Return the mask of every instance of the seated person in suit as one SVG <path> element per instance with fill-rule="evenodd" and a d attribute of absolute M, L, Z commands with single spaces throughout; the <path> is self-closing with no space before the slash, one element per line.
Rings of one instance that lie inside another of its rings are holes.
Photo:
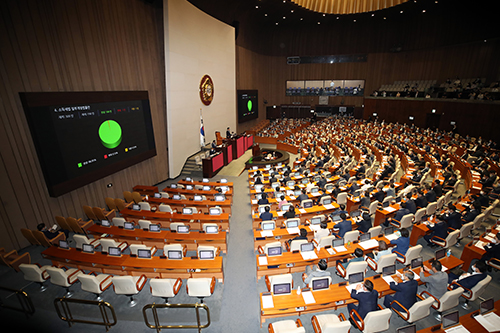
<path fill-rule="evenodd" d="M 330 235 L 330 230 L 326 227 L 328 226 L 327 222 L 324 221 L 320 223 L 320 229 L 316 231 L 314 231 L 314 239 L 316 239 L 318 241 L 322 238 Z"/>
<path fill-rule="evenodd" d="M 404 215 L 410 214 L 410 212 L 406 207 L 406 202 L 401 202 L 400 205 L 400 209 L 398 210 L 393 218 L 387 218 L 385 222 L 382 224 L 387 228 L 392 220 L 393 219 L 399 222 L 400 222 Z"/>
<path fill-rule="evenodd" d="M 435 236 L 440 238 L 442 238 L 437 240 L 441 241 L 447 238 L 448 232 L 448 226 L 444 219 L 445 218 L 441 215 L 436 215 L 436 220 L 434 225 L 433 226 L 429 225 L 427 227 L 432 232 L 424 236 L 424 238 L 426 241 L 428 246 L 432 247 L 436 247 L 438 245 L 436 244 L 431 243 L 431 238 Z"/>
<path fill-rule="evenodd" d="M 351 297 L 359 302 L 359 304 L 350 303 L 347 305 L 349 314 L 350 314 L 352 310 L 356 310 L 356 311 L 363 320 L 369 312 L 378 310 L 378 293 L 374 288 L 372 280 L 366 280 L 351 291 Z M 358 317 L 350 317 L 350 321 L 356 320 Z"/>
<path fill-rule="evenodd" d="M 412 179 L 412 183 L 414 184 L 418 184 L 421 180 L 423 175 L 422 174 L 421 170 L 417 170 L 416 174 L 414 175 L 413 175 Z"/>
<path fill-rule="evenodd" d="M 356 181 L 354 182 L 353 182 L 349 190 L 349 193 L 352 195 L 354 195 L 356 191 L 360 189 L 360 188 Z"/>
<path fill-rule="evenodd" d="M 418 190 L 418 196 L 416 200 L 415 199 L 415 203 L 417 207 L 418 208 L 422 208 L 427 207 L 428 203 L 428 202 L 422 190 Z"/>
<path fill-rule="evenodd" d="M 389 308 L 393 308 L 399 311 L 404 311 L 399 304 L 400 304 L 407 310 L 411 308 L 416 301 L 416 297 L 418 286 L 418 282 L 414 278 L 414 274 L 411 270 L 406 270 L 402 276 L 400 272 L 399 275 L 403 282 L 399 283 L 390 282 L 390 289 L 396 291 L 396 293 L 392 295 L 385 296 L 384 307 Z M 396 303 L 397 302 L 391 303 L 394 301 L 400 302 Z"/>
<path fill-rule="evenodd" d="M 347 215 L 344 213 L 340 213 L 341 221 L 335 225 L 334 229 L 338 229 L 338 232 L 335 232 L 331 233 L 341 238 L 343 238 L 346 232 L 351 231 L 352 231 L 352 223 L 348 220 L 347 219 Z"/>
<path fill-rule="evenodd" d="M 370 197 L 368 192 L 365 192 L 363 196 L 360 200 L 360 205 L 359 207 L 360 209 L 369 210 L 369 207 L 371 203 Z"/>
<path fill-rule="evenodd" d="M 52 228 L 48 229 L 44 223 L 40 223 L 37 225 L 37 229 L 42 232 L 49 241 L 56 237 L 62 232 L 64 233 L 66 238 L 67 238 L 69 234 L 69 230 L 62 230 L 64 229 L 57 230 L 57 225 L 54 225 Z"/>
<path fill-rule="evenodd" d="M 385 241 L 380 240 L 378 250 L 374 250 L 373 253 L 373 259 L 377 262 L 383 255 L 392 254 L 392 249 L 388 247 Z"/>
<path fill-rule="evenodd" d="M 395 197 L 396 195 L 396 193 L 394 183 L 391 182 L 389 185 L 389 187 L 386 191 L 386 196 L 388 197 L 390 196 Z"/>
<path fill-rule="evenodd" d="M 382 203 L 382 202 L 385 197 L 385 192 L 380 188 L 378 188 L 377 191 L 373 195 L 374 200 L 376 200 L 380 203 Z"/>
<path fill-rule="evenodd" d="M 255 180 L 254 186 L 255 185 L 259 185 L 263 184 L 262 181 L 261 177 L 259 175 Z"/>
<path fill-rule="evenodd" d="M 292 205 L 290 205 L 288 211 L 283 214 L 285 215 L 283 215 L 285 219 L 294 218 L 295 216 L 295 207 Z"/>
<path fill-rule="evenodd" d="M 289 244 L 293 241 L 296 240 L 308 240 L 307 235 L 307 230 L 303 228 L 300 228 L 299 235 L 298 235 L 293 238 L 288 240 Z"/>
<path fill-rule="evenodd" d="M 363 212 L 362 215 L 362 220 L 356 223 L 358 227 L 357 230 L 358 230 L 363 233 L 366 233 L 372 226 L 372 222 L 369 213 L 365 212 Z M 371 235 L 371 237 L 377 236 L 375 235 Z"/>
<path fill-rule="evenodd" d="M 211 148 L 214 149 L 217 147 L 216 142 L 214 139 L 211 144 Z"/>
<path fill-rule="evenodd" d="M 307 272 L 303 273 L 302 277 L 304 284 L 304 288 L 305 286 L 306 288 L 313 278 L 318 277 L 331 276 L 330 272 L 327 271 L 328 265 L 326 260 L 325 259 L 321 259 L 318 263 L 317 269 L 315 271 L 310 265 L 306 266 L 306 271 Z"/>
<path fill-rule="evenodd" d="M 321 189 L 323 190 L 325 186 L 327 183 L 327 181 L 324 175 L 322 175 L 320 179 L 317 183 L 317 186 Z"/>
<path fill-rule="evenodd" d="M 345 214 L 349 213 L 345 210 L 345 206 L 344 204 L 340 204 L 338 209 L 331 213 L 330 216 L 332 216 L 339 215 L 343 213 Z"/>
<path fill-rule="evenodd" d="M 266 206 L 265 209 L 265 211 L 260 214 L 259 218 L 263 220 L 264 221 L 268 221 L 273 219 L 273 215 L 270 211 L 270 206 Z"/>
<path fill-rule="evenodd" d="M 300 202 L 301 204 L 303 200 L 306 200 L 310 198 L 308 197 L 306 189 L 302 189 L 301 194 L 297 197 L 297 200 L 301 201 Z"/>
<path fill-rule="evenodd" d="M 447 223 L 449 228 L 457 229 L 457 230 L 461 228 L 462 227 L 462 223 L 461 214 L 457 211 L 455 206 L 451 203 L 449 203 L 447 212 L 444 215 L 444 219 Z"/>
<path fill-rule="evenodd" d="M 468 222 L 474 221 L 474 220 L 481 212 L 481 207 L 479 202 L 475 201 L 474 201 L 472 205 L 472 209 L 471 207 L 469 207 L 462 212 L 462 223 L 464 224 Z"/>
<path fill-rule="evenodd" d="M 405 228 L 400 229 L 401 236 L 398 238 L 390 241 L 390 243 L 396 245 L 396 246 L 392 248 L 392 252 L 397 254 L 400 258 L 402 256 L 400 255 L 405 255 L 408 250 L 409 246 L 409 235 L 410 237 L 409 231 Z"/>
<path fill-rule="evenodd" d="M 431 187 L 431 185 L 429 184 L 427 184 L 426 187 L 427 192 L 425 194 L 425 198 L 426 198 L 428 203 L 435 202 L 437 201 L 437 196 L 436 194 Z"/>
<path fill-rule="evenodd" d="M 442 272 L 442 265 L 439 260 L 433 260 L 431 263 L 431 269 L 427 268 L 427 266 L 422 266 L 422 270 L 419 275 L 422 282 L 426 283 L 427 290 L 430 294 L 439 299 L 446 293 L 448 284 L 448 275 L 444 272 Z M 430 274 L 429 276 L 425 276 L 424 271 Z"/>
<path fill-rule="evenodd" d="M 258 200 L 258 205 L 262 205 L 269 204 L 269 199 L 268 201 L 267 195 L 266 193 L 262 193 L 261 195 L 261 199 Z"/>
<path fill-rule="evenodd" d="M 443 194 L 443 190 L 441 184 L 441 183 L 437 178 L 435 181 L 435 186 L 434 184 L 433 190 L 437 197 L 438 198 L 442 196 Z"/>
<path fill-rule="evenodd" d="M 500 231 L 493 240 L 494 241 L 484 246 L 484 249 L 486 252 L 481 258 L 485 263 L 493 258 L 500 260 Z M 487 265 L 488 272 L 489 271 L 491 271 L 491 266 Z"/>
<path fill-rule="evenodd" d="M 479 281 L 483 280 L 487 276 L 486 272 L 487 266 L 484 261 L 480 260 L 475 263 L 472 267 L 472 273 L 464 273 L 459 275 L 454 272 L 449 272 L 448 277 L 448 283 L 452 285 L 449 286 L 453 289 L 455 289 L 458 287 L 457 284 L 462 287 L 468 289 L 472 289 Z"/>
<path fill-rule="evenodd" d="M 415 202 L 412 198 L 412 194 L 411 193 L 407 193 L 406 196 L 406 208 L 411 212 L 409 213 L 415 214 L 417 209 L 416 206 Z"/>
<path fill-rule="evenodd" d="M 345 261 L 340 264 L 345 268 L 343 269 L 347 269 L 347 268 L 351 262 L 359 262 L 364 261 L 364 254 L 362 249 L 358 247 L 359 248 L 356 248 L 352 257 L 348 259 L 344 259 L 344 260 Z"/>

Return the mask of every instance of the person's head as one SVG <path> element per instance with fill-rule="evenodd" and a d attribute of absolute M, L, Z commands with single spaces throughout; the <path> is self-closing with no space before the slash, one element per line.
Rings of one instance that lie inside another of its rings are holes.
<path fill-rule="evenodd" d="M 328 224 L 326 223 L 328 222 L 322 221 L 320 224 L 320 228 L 323 229 L 327 229 Z"/>
<path fill-rule="evenodd" d="M 410 281 L 414 279 L 414 273 L 410 270 L 405 271 L 405 274 L 404 274 L 409 281 L 410 279 Z"/>
<path fill-rule="evenodd" d="M 386 242 L 381 240 L 380 242 L 379 240 L 379 251 L 382 251 L 387 250 L 388 247 Z"/>
<path fill-rule="evenodd" d="M 355 249 L 354 253 L 357 258 L 359 258 L 363 256 L 364 254 L 362 249 L 358 247 L 358 248 Z"/>
<path fill-rule="evenodd" d="M 288 211 L 290 212 L 294 212 L 295 210 L 296 209 L 292 206 L 294 205 L 290 205 Z"/>
<path fill-rule="evenodd" d="M 285 200 L 285 196 L 283 195 L 281 195 L 280 198 L 281 201 L 284 201 Z"/>
<path fill-rule="evenodd" d="M 325 259 L 321 259 L 318 263 L 318 267 L 321 271 L 325 271 L 328 267 L 327 261 Z"/>
<path fill-rule="evenodd" d="M 270 212 L 270 206 L 265 206 L 264 208 L 265 212 Z"/>
<path fill-rule="evenodd" d="M 433 272 L 438 272 L 442 270 L 442 265 L 440 261 L 438 260 L 433 260 L 431 264 L 432 268 L 435 271 Z"/>
<path fill-rule="evenodd" d="M 373 291 L 373 282 L 370 280 L 365 280 L 363 283 L 364 288 L 369 292 Z"/>
<path fill-rule="evenodd" d="M 339 215 L 342 220 L 346 220 L 347 219 L 347 215 L 344 213 L 340 213 L 340 215 Z"/>
<path fill-rule="evenodd" d="M 306 189 L 302 189 L 302 194 L 306 194 Z"/>
<path fill-rule="evenodd" d="M 456 207 L 452 204 L 454 203 L 449 203 L 448 205 L 448 209 L 451 211 L 455 211 L 456 209 Z"/>
<path fill-rule="evenodd" d="M 303 228 L 301 228 L 300 231 L 300 236 L 305 237 L 307 237 L 307 230 Z"/>
<path fill-rule="evenodd" d="M 483 273 L 485 272 L 487 267 L 485 262 L 483 260 L 479 260 L 472 266 L 472 270 L 476 272 Z"/>
<path fill-rule="evenodd" d="M 408 229 L 404 228 L 403 228 L 399 231 L 401 232 L 401 236 L 407 238 L 409 237 L 409 233 Z"/>
<path fill-rule="evenodd" d="M 262 193 L 261 198 L 263 199 L 267 199 L 267 194 L 266 193 Z"/>
<path fill-rule="evenodd" d="M 401 202 L 400 205 L 401 208 L 405 209 L 407 205 L 406 202 Z"/>
<path fill-rule="evenodd" d="M 344 211 L 345 209 L 345 205 L 344 204 L 340 204 L 339 206 L 340 210 Z"/>
<path fill-rule="evenodd" d="M 407 199 L 410 200 L 412 199 L 412 194 L 411 193 L 407 193 L 406 196 Z"/>
<path fill-rule="evenodd" d="M 370 220 L 371 222 L 371 218 L 369 213 L 367 212 L 363 212 L 362 216 L 363 220 Z"/>
<path fill-rule="evenodd" d="M 37 229 L 40 231 L 44 230 L 46 227 L 44 223 L 40 223 L 37 225 Z"/>

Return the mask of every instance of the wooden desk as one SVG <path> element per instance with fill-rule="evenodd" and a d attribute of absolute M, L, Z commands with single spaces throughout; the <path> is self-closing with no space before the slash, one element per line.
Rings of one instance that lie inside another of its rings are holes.
<path fill-rule="evenodd" d="M 226 198 L 226 200 L 222 201 L 217 201 L 210 199 L 200 201 L 196 201 L 191 199 L 183 200 L 177 200 L 164 198 L 160 198 L 148 197 L 148 199 L 142 199 L 148 202 L 153 206 L 158 206 L 161 204 L 165 204 L 169 205 L 173 209 L 182 210 L 183 207 L 187 207 L 208 208 L 218 206 L 222 208 L 225 212 L 231 214 L 231 210 L 232 202 L 231 200 Z"/>
<path fill-rule="evenodd" d="M 165 244 L 175 243 L 179 243 L 186 246 L 188 251 L 196 251 L 199 244 L 200 245 L 207 245 L 219 247 L 226 254 L 227 246 L 226 232 L 222 231 L 216 234 L 210 233 L 191 232 L 187 233 L 178 233 L 165 230 L 158 232 L 152 232 L 141 229 L 128 230 L 114 226 L 105 227 L 95 224 L 86 231 L 95 235 L 110 234 L 109 238 L 117 240 L 121 242 L 125 241 L 129 244 L 144 244 L 150 247 L 155 245 L 158 249 L 162 249 Z"/>
<path fill-rule="evenodd" d="M 472 317 L 472 314 L 477 313 L 477 311 L 463 315 L 459 319 L 460 324 L 462 324 L 469 332 L 476 333 L 489 333 L 477 320 Z M 445 332 L 442 328 L 432 331 L 433 326 L 434 327 L 438 325 L 435 325 L 418 331 L 418 333 L 443 333 Z M 495 301 L 495 308 L 494 312 L 498 315 L 500 315 L 500 300 Z"/>
<path fill-rule="evenodd" d="M 168 187 L 164 188 L 163 191 L 168 193 L 177 194 L 181 194 L 194 196 L 195 195 L 210 195 L 212 196 L 220 193 L 212 188 L 215 186 L 211 186 L 211 190 L 207 191 L 199 190 L 191 190 L 176 188 L 175 189 Z M 223 194 L 227 197 L 233 195 L 233 188 L 229 187 L 229 191 Z M 219 185 L 215 185 L 217 186 L 221 186 L 220 183 Z"/>
<path fill-rule="evenodd" d="M 335 310 L 348 304 L 358 302 L 351 298 L 349 293 L 345 287 L 336 285 L 330 285 L 329 289 L 313 292 L 315 303 L 311 304 L 306 304 L 303 299 L 302 295 L 297 295 L 297 291 L 293 289 L 291 295 L 283 295 L 273 296 L 273 308 L 263 308 L 262 296 L 266 294 L 265 292 L 260 294 L 261 307 L 260 312 L 261 326 L 267 319 L 279 317 L 292 316 L 298 316 L 305 314 L 330 310 Z M 366 278 L 373 282 L 375 290 L 379 291 L 379 298 L 395 293 L 393 292 L 383 278 L 374 278 L 373 276 Z M 452 256 L 446 257 L 440 260 L 443 265 L 450 269 L 460 266 L 463 262 L 457 258 Z M 430 267 L 428 260 L 425 266 Z"/>
<path fill-rule="evenodd" d="M 150 259 L 142 259 L 125 255 L 118 257 L 114 257 L 97 252 L 93 254 L 82 253 L 74 248 L 66 250 L 53 246 L 42 252 L 43 257 L 52 261 L 55 266 L 63 266 L 76 267 L 85 270 L 90 270 L 99 273 L 118 275 L 139 275 L 143 274 L 150 278 L 173 278 L 210 277 L 214 276 L 222 283 L 224 279 L 222 257 L 218 256 L 213 260 L 202 260 L 186 257 L 181 260 L 173 260 L 163 259 L 156 255 Z"/>
<path fill-rule="evenodd" d="M 233 188 L 233 182 L 223 183 L 222 183 L 219 181 L 211 181 L 207 182 L 199 181 L 188 181 L 184 179 L 177 181 L 178 184 L 189 185 L 207 185 L 212 187 L 219 186 L 227 186 L 231 188 Z"/>
<path fill-rule="evenodd" d="M 322 205 L 316 206 L 309 208 L 299 208 L 305 210 L 305 212 L 301 213 L 298 208 L 295 208 L 295 214 L 296 212 L 295 218 L 300 218 L 303 223 L 307 217 L 308 218 L 312 217 L 316 215 L 328 214 L 338 209 L 339 205 L 333 201 L 331 205 L 332 208 L 326 207 Z M 252 215 L 253 219 L 253 227 L 254 229 L 258 228 L 262 219 L 260 219 L 260 213 L 254 214 Z M 282 216 L 279 216 L 277 211 L 271 211 L 273 217 L 278 221 L 283 221 L 286 219 Z"/>
<path fill-rule="evenodd" d="M 153 193 L 158 193 L 159 191 L 157 186 L 138 185 L 137 185 L 133 187 L 133 191 L 136 192 L 140 193 L 142 195 L 146 195 L 151 196 L 155 194 Z"/>

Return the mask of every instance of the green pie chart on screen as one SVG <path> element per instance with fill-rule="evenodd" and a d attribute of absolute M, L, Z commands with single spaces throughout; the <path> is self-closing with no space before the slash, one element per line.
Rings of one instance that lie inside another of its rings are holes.
<path fill-rule="evenodd" d="M 248 112 L 249 111 L 253 110 L 252 109 L 252 102 L 250 99 L 247 103 Z"/>
<path fill-rule="evenodd" d="M 101 142 L 106 148 L 113 149 L 117 147 L 121 143 L 122 139 L 122 130 L 120 125 L 116 121 L 112 120 L 105 120 L 100 126 L 98 132 Z"/>

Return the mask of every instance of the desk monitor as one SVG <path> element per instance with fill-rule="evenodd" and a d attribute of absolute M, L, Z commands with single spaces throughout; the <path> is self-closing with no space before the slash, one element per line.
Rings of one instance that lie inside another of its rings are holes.
<path fill-rule="evenodd" d="M 182 214 L 186 215 L 190 215 L 194 213 L 192 208 L 184 207 L 182 210 Z"/>
<path fill-rule="evenodd" d="M 275 222 L 262 222 L 261 226 L 262 228 L 262 230 L 274 230 L 275 228 Z"/>
<path fill-rule="evenodd" d="M 416 324 L 412 324 L 412 325 L 405 326 L 397 329 L 397 333 L 416 333 Z"/>
<path fill-rule="evenodd" d="M 190 184 L 186 185 L 186 190 L 193 190 L 193 188 L 194 190 L 193 185 L 188 185 Z"/>
<path fill-rule="evenodd" d="M 295 172 L 294 176 L 296 177 L 300 177 L 301 176 L 300 172 Z"/>
<path fill-rule="evenodd" d="M 203 178 L 202 181 L 204 183 L 208 183 L 209 181 L 209 179 L 205 178 Z"/>
<path fill-rule="evenodd" d="M 90 244 L 83 244 L 82 247 L 82 252 L 84 253 L 88 253 L 93 254 L 94 252 L 94 246 Z"/>
<path fill-rule="evenodd" d="M 390 266 L 383 267 L 382 272 L 382 276 L 390 276 L 395 274 L 396 270 L 396 265 L 394 264 L 392 265 L 388 265 Z"/>
<path fill-rule="evenodd" d="M 304 202 L 304 208 L 311 208 L 313 205 L 312 199 L 311 201 L 308 201 Z"/>
<path fill-rule="evenodd" d="M 257 194 L 255 195 L 257 200 L 263 199 L 262 198 L 262 194 Z"/>
<path fill-rule="evenodd" d="M 189 233 L 189 225 L 177 225 L 177 230 L 176 228 L 177 233 Z"/>
<path fill-rule="evenodd" d="M 211 187 L 207 185 L 204 185 L 203 187 L 203 191 L 210 191 L 211 189 Z"/>
<path fill-rule="evenodd" d="M 67 241 L 65 240 L 59 240 L 59 248 L 64 249 L 69 249 L 69 245 Z"/>
<path fill-rule="evenodd" d="M 170 188 L 175 189 L 177 188 L 177 184 L 173 183 L 170 185 Z"/>
<path fill-rule="evenodd" d="M 133 210 L 140 211 L 141 209 L 140 205 L 138 204 L 133 204 L 132 207 Z"/>
<path fill-rule="evenodd" d="M 312 217 L 311 220 L 310 219 L 312 225 L 316 225 L 321 223 L 321 217 Z"/>
<path fill-rule="evenodd" d="M 279 284 L 274 284 L 273 287 L 273 294 L 276 295 L 286 295 L 291 294 L 291 283 L 283 283 Z"/>
<path fill-rule="evenodd" d="M 316 182 L 320 181 L 321 177 L 322 176 L 314 176 L 313 179 L 314 182 Z"/>
<path fill-rule="evenodd" d="M 220 189 L 224 192 L 228 192 L 229 191 L 229 187 L 227 186 L 220 186 Z"/>
<path fill-rule="evenodd" d="M 161 193 L 154 193 L 153 197 L 156 198 L 161 198 L 161 196 L 162 198 Z"/>
<path fill-rule="evenodd" d="M 361 234 L 359 237 L 359 240 L 360 242 L 367 241 L 371 239 L 371 234 L 369 233 L 363 233 L 365 234 Z"/>
<path fill-rule="evenodd" d="M 384 235 L 389 235 L 393 233 L 394 233 L 394 227 L 386 227 L 388 228 L 384 228 Z"/>
<path fill-rule="evenodd" d="M 219 181 L 222 183 L 226 183 L 229 181 L 227 179 L 223 178 Z"/>
<path fill-rule="evenodd" d="M 286 194 L 282 192 L 279 192 L 279 189 L 276 189 L 275 196 L 276 199 L 281 199 L 281 196 L 286 196 Z"/>
<path fill-rule="evenodd" d="M 112 226 L 111 225 L 109 220 L 101 220 L 101 226 L 108 227 Z"/>
<path fill-rule="evenodd" d="M 435 259 L 438 260 L 446 256 L 446 249 L 444 248 L 442 249 L 438 249 L 440 250 L 435 251 Z"/>
<path fill-rule="evenodd" d="M 332 198 L 325 198 L 324 200 L 323 198 L 322 204 L 325 205 L 330 205 L 332 202 Z"/>
<path fill-rule="evenodd" d="M 276 183 L 271 184 L 272 188 L 274 188 L 276 190 L 278 187 L 279 189 L 280 184 L 276 182 Z"/>
<path fill-rule="evenodd" d="M 186 181 L 190 181 L 191 183 L 192 179 L 193 178 L 188 177 L 185 178 Z"/>
<path fill-rule="evenodd" d="M 411 269 L 413 269 L 418 268 L 423 266 L 423 259 L 422 257 L 418 257 L 413 259 L 412 258 L 411 265 Z"/>
<path fill-rule="evenodd" d="M 124 229 L 129 230 L 134 230 L 134 223 L 130 222 L 124 222 Z"/>
<path fill-rule="evenodd" d="M 281 211 L 286 211 L 284 212 L 288 211 L 291 205 L 292 204 L 283 204 L 281 208 Z"/>
<path fill-rule="evenodd" d="M 302 243 L 304 244 L 300 244 L 300 252 L 309 252 L 314 250 L 314 244 L 312 243 Z"/>
<path fill-rule="evenodd" d="M 217 207 L 213 207 L 209 209 L 209 214 L 212 215 L 220 215 L 221 213 L 221 209 Z"/>
<path fill-rule="evenodd" d="M 113 256 L 121 256 L 121 250 L 117 247 L 109 247 L 108 250 L 108 255 Z"/>
<path fill-rule="evenodd" d="M 351 212 L 350 215 L 352 218 L 359 217 L 361 215 L 361 211 L 359 210 L 355 210 Z"/>
<path fill-rule="evenodd" d="M 151 250 L 149 249 L 138 249 L 137 252 L 137 258 L 146 259 L 150 259 L 151 257 Z"/>
<path fill-rule="evenodd" d="M 263 184 L 258 184 L 254 186 L 256 191 L 260 192 L 261 190 L 264 186 Z"/>
<path fill-rule="evenodd" d="M 386 208 L 389 207 L 390 203 L 390 201 L 385 201 L 386 202 L 383 202 L 382 206 L 384 207 L 382 208 Z"/>
<path fill-rule="evenodd" d="M 297 228 L 299 225 L 299 220 L 293 219 L 291 220 L 287 220 L 286 223 L 286 228 Z"/>
<path fill-rule="evenodd" d="M 488 298 L 490 299 L 485 300 L 480 303 L 480 314 L 485 314 L 490 311 L 494 309 L 494 299 L 492 298 Z"/>
<path fill-rule="evenodd" d="M 216 226 L 206 226 L 205 231 L 206 233 L 217 234 L 218 232 L 218 227 Z"/>
<path fill-rule="evenodd" d="M 289 181 L 286 183 L 287 187 L 291 187 L 290 188 L 294 187 L 295 183 L 295 181 Z"/>
<path fill-rule="evenodd" d="M 224 201 L 225 201 L 225 198 L 223 194 L 216 194 L 215 197 L 215 201 L 219 202 Z"/>
<path fill-rule="evenodd" d="M 167 258 L 170 259 L 182 259 L 183 255 L 181 250 L 168 250 L 167 254 Z"/>
<path fill-rule="evenodd" d="M 149 231 L 154 232 L 160 232 L 161 230 L 161 229 L 160 225 L 154 224 L 150 224 L 149 227 Z"/>
<path fill-rule="evenodd" d="M 265 207 L 267 206 L 263 205 L 258 207 L 258 212 L 261 214 L 265 212 Z"/>
<path fill-rule="evenodd" d="M 329 185 L 325 185 L 325 190 L 328 191 L 332 191 L 334 187 L 332 184 L 327 184 Z"/>
<path fill-rule="evenodd" d="M 301 181 L 302 184 L 306 184 L 310 181 L 306 178 L 303 178 Z"/>
<path fill-rule="evenodd" d="M 282 254 L 282 247 L 280 246 L 276 246 L 274 247 L 269 247 L 267 250 L 267 255 L 270 256 L 278 256 Z"/>
<path fill-rule="evenodd" d="M 332 240 L 332 247 L 334 247 L 343 246 L 344 244 L 344 239 L 342 238 L 337 238 Z"/>
<path fill-rule="evenodd" d="M 181 196 L 178 194 L 174 194 L 172 198 L 174 200 L 181 200 Z"/>
<path fill-rule="evenodd" d="M 319 290 L 328 289 L 329 287 L 329 281 L 328 277 L 324 277 L 326 278 L 317 279 L 312 281 L 312 290 L 315 291 Z"/>
<path fill-rule="evenodd" d="M 294 196 L 298 196 L 302 194 L 301 190 L 300 189 L 298 190 L 294 190 Z"/>
<path fill-rule="evenodd" d="M 193 200 L 196 201 L 203 201 L 203 197 L 200 195 L 194 195 Z"/>
<path fill-rule="evenodd" d="M 442 329 L 446 329 L 459 323 L 459 314 L 458 310 L 456 310 L 449 313 L 442 315 Z"/>
<path fill-rule="evenodd" d="M 199 250 L 199 259 L 214 259 L 214 250 Z"/>
<path fill-rule="evenodd" d="M 336 214 L 332 216 L 332 222 L 336 222 L 341 220 L 340 214 Z"/>
<path fill-rule="evenodd" d="M 364 274 L 363 272 L 359 272 L 359 273 L 350 274 L 349 277 L 349 284 L 353 284 L 363 282 L 364 278 Z"/>

